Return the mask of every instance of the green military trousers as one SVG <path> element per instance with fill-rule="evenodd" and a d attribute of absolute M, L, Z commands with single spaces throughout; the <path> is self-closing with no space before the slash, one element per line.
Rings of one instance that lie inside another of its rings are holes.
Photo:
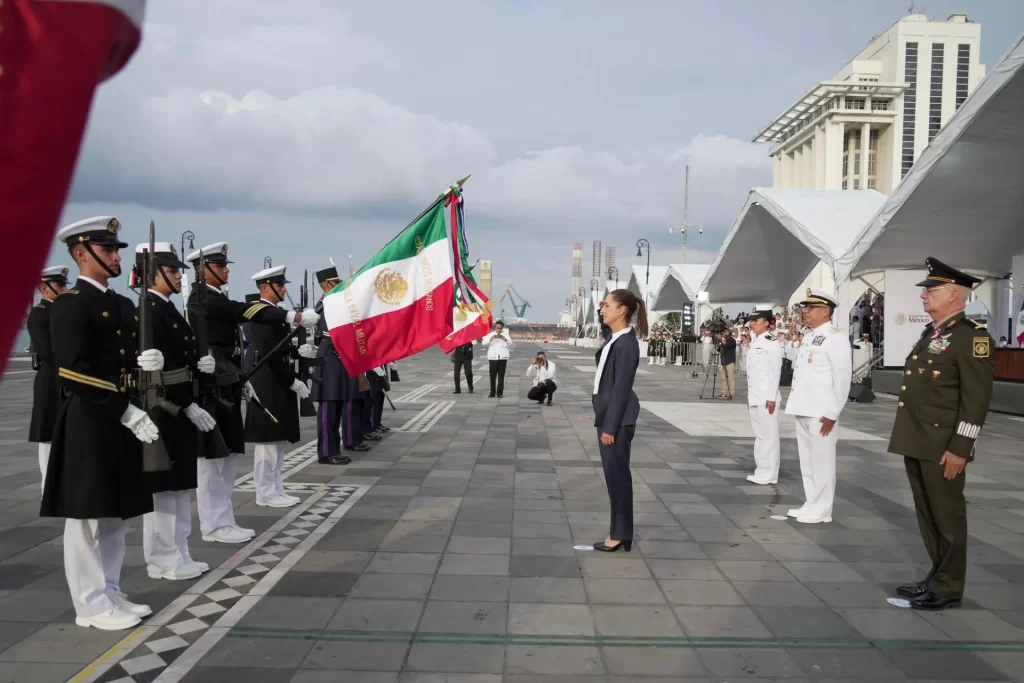
<path fill-rule="evenodd" d="M 905 466 L 912 491 L 921 535 L 932 563 L 930 590 L 940 597 L 960 599 L 964 593 L 967 565 L 967 540 L 968 536 L 965 498 L 964 493 L 966 474 L 962 473 L 950 481 L 944 477 L 944 468 L 940 463 L 905 457 Z"/>

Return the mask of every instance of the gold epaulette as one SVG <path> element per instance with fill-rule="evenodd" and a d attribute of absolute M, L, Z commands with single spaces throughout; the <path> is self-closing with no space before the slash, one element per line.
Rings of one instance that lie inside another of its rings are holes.
<path fill-rule="evenodd" d="M 987 329 L 987 324 L 979 322 L 969 318 L 965 318 L 965 322 L 969 324 L 976 329 Z"/>
<path fill-rule="evenodd" d="M 104 380 L 86 375 L 61 367 L 58 371 L 59 377 L 97 388 L 108 390 L 114 392 L 119 392 L 118 388 L 114 383 Z"/>
<path fill-rule="evenodd" d="M 68 289 L 57 296 L 62 296 L 68 294 L 80 294 L 79 290 L 72 289 Z"/>
<path fill-rule="evenodd" d="M 258 302 L 251 305 L 243 314 L 246 319 L 250 320 L 254 317 L 256 313 L 263 309 L 268 307 L 269 305 L 265 303 L 260 303 Z"/>

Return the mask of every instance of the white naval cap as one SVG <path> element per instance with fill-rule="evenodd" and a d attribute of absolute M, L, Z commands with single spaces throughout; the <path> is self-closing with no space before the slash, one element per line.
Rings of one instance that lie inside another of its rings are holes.
<path fill-rule="evenodd" d="M 820 288 L 807 288 L 805 294 L 805 298 L 801 301 L 801 305 L 807 305 L 816 303 L 829 305 L 830 307 L 835 308 L 838 306 L 838 301 L 835 295 Z"/>
<path fill-rule="evenodd" d="M 217 242 L 212 244 L 205 246 L 189 254 L 186 259 L 189 263 L 195 263 L 199 261 L 201 253 L 206 262 L 218 264 L 228 264 L 233 262 L 228 260 L 228 246 L 226 242 Z"/>
<path fill-rule="evenodd" d="M 262 270 L 252 276 L 252 280 L 258 284 L 285 284 L 289 283 L 285 276 L 286 266 L 276 266 Z"/>
<path fill-rule="evenodd" d="M 41 274 L 41 280 L 45 282 L 50 281 L 61 283 L 66 282 L 69 271 L 68 267 L 60 266 L 52 266 L 44 269 Z"/>
<path fill-rule="evenodd" d="M 60 229 L 57 234 L 57 240 L 69 246 L 80 243 L 87 243 L 124 248 L 128 247 L 127 243 L 122 242 L 117 238 L 121 226 L 117 218 L 112 216 L 98 216 L 73 223 Z"/>

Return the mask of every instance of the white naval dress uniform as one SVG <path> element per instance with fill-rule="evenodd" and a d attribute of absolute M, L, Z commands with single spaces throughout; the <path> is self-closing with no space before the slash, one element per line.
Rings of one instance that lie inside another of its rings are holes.
<path fill-rule="evenodd" d="M 782 367 L 783 350 L 777 341 L 769 334 L 756 335 L 746 355 L 746 368 L 748 392 L 748 404 L 752 428 L 755 438 L 754 448 L 755 472 L 750 480 L 759 484 L 777 484 L 781 456 L 779 432 L 779 417 L 782 407 L 779 387 Z M 774 413 L 770 414 L 766 404 L 770 401 L 776 404 Z"/>
<path fill-rule="evenodd" d="M 838 436 L 838 424 L 827 437 L 820 435 L 820 417 L 837 420 L 848 399 L 852 376 L 852 352 L 848 337 L 839 328 L 827 323 L 805 334 L 794 363 L 793 387 L 786 405 L 786 414 L 795 416 L 798 451 L 806 502 L 801 508 L 793 512 L 798 521 L 811 523 L 831 521 L 836 481 L 836 447 Z"/>

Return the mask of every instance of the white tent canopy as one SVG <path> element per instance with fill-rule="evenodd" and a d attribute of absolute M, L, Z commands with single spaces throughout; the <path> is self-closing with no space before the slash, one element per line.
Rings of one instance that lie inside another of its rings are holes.
<path fill-rule="evenodd" d="M 647 265 L 636 265 L 632 267 L 630 277 L 626 286 L 636 296 L 648 301 L 650 296 L 656 289 L 663 280 L 668 271 L 669 266 L 659 266 L 651 265 L 649 271 L 649 282 L 647 279 Z"/>
<path fill-rule="evenodd" d="M 664 277 L 657 287 L 652 287 L 651 309 L 658 312 L 682 311 L 684 306 L 688 304 L 696 305 L 700 287 L 710 268 L 710 264 L 671 264 Z"/>
<path fill-rule="evenodd" d="M 885 196 L 873 190 L 809 190 L 766 188 L 753 188 L 699 289 L 708 292 L 711 300 L 717 303 L 744 302 L 770 302 L 784 305 L 819 262 L 831 269 L 852 244 L 855 237 L 884 204 Z"/>
<path fill-rule="evenodd" d="M 865 224 L 851 250 L 837 263 L 837 275 L 842 277 L 889 269 L 922 268 L 925 256 L 934 256 L 948 265 L 1000 278 L 1010 272 L 1012 257 L 1024 250 L 1024 68 L 1024 35 L 1011 48 L 930 143 L 909 172 L 873 218 Z"/>

